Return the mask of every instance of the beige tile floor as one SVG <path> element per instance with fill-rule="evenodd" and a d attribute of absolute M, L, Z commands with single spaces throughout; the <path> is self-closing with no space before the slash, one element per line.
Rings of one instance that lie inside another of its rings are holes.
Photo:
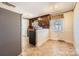
<path fill-rule="evenodd" d="M 23 56 L 75 56 L 76 54 L 75 49 L 73 45 L 73 44 L 68 43 L 61 41 L 57 41 L 49 40 L 42 45 L 43 46 L 37 47 L 30 47 L 30 46 L 26 48 L 25 47 L 22 53 Z"/>

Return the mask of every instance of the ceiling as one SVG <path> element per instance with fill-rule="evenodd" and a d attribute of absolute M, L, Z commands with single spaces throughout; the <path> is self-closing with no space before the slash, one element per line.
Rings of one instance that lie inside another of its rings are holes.
<path fill-rule="evenodd" d="M 74 8 L 75 4 L 74 2 L 9 2 L 12 4 L 19 8 L 20 8 L 20 9 L 22 12 L 24 17 L 28 18 L 32 18 L 44 15 L 49 14 L 55 14 L 68 11 L 72 10 Z"/>

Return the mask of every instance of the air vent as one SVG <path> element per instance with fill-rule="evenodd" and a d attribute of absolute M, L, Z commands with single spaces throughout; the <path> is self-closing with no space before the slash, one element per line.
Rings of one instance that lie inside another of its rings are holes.
<path fill-rule="evenodd" d="M 15 7 L 16 7 L 16 6 L 7 2 L 1 2 L 4 4 L 8 6 Z"/>

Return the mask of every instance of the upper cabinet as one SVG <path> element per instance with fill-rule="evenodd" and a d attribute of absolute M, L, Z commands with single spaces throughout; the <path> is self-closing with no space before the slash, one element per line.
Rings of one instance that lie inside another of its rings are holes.
<path fill-rule="evenodd" d="M 49 28 L 49 24 L 50 16 L 48 15 L 41 17 L 38 18 L 38 22 L 39 26 L 45 28 Z M 40 18 L 40 19 L 39 20 L 39 18 Z"/>

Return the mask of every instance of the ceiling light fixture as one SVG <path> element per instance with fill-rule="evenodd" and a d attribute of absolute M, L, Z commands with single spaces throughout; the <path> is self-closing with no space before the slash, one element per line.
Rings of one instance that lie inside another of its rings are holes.
<path fill-rule="evenodd" d="M 38 20 L 42 20 L 39 16 Z"/>
<path fill-rule="evenodd" d="M 54 5 L 54 9 L 57 9 L 58 7 L 58 5 Z"/>
<path fill-rule="evenodd" d="M 51 10 L 53 10 L 53 6 L 50 5 L 49 8 Z"/>

